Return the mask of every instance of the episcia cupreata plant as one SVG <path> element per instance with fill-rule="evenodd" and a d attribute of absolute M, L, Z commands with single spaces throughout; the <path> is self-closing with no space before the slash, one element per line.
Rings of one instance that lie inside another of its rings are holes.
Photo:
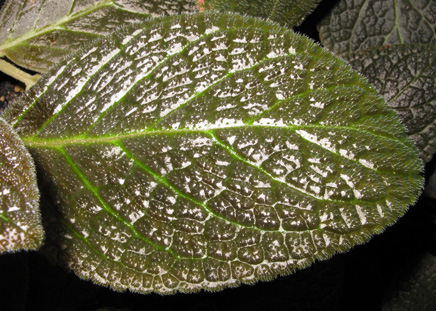
<path fill-rule="evenodd" d="M 202 289 L 213 291 L 286 275 L 362 243 L 392 224 L 414 203 L 423 183 L 421 162 L 416 149 L 396 115 L 366 80 L 342 61 L 310 40 L 274 23 L 233 14 L 203 13 L 156 18 L 128 27 L 98 42 L 58 65 L 27 92 L 24 98 L 7 109 L 3 116 L 29 150 L 41 176 L 41 190 L 53 217 L 46 241 L 56 246 L 58 259 L 81 277 L 115 289 L 147 293 L 197 292 Z"/>

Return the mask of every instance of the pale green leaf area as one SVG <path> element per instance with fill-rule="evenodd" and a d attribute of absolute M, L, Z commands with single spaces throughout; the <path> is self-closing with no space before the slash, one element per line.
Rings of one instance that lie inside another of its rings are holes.
<path fill-rule="evenodd" d="M 341 57 L 347 57 L 347 54 L 376 47 L 406 43 L 434 44 L 436 40 L 436 6 L 434 0 L 341 0 L 321 22 L 318 27 L 321 41 L 323 45 Z"/>
<path fill-rule="evenodd" d="M 267 21 L 230 14 L 215 13 L 158 18 L 122 31 L 58 65 L 26 94 L 25 98 L 5 111 L 5 115 L 31 152 L 51 194 L 58 216 L 61 260 L 81 277 L 121 291 L 168 294 L 179 292 L 214 291 L 286 275 L 362 243 L 394 223 L 414 202 L 422 187 L 422 165 L 417 152 L 396 114 L 364 79 L 341 60 L 305 37 Z"/>
<path fill-rule="evenodd" d="M 28 250 L 33 249 L 37 249 L 42 243 L 44 236 L 38 205 L 39 193 L 36 183 L 35 169 L 33 164 L 33 160 L 20 139 L 6 122 L 0 117 L 0 182 L 1 186 L 0 193 L 0 255 L 6 252 L 12 252 L 24 249 Z"/>
<path fill-rule="evenodd" d="M 50 67 L 79 49 L 85 44 L 103 35 L 107 35 L 120 28 L 133 22 L 137 22 L 151 16 L 178 14 L 185 11 L 195 12 L 197 9 L 195 0 L 64 0 L 25 0 L 21 1 L 7 0 L 4 4 L 0 13 L 0 56 L 5 56 L 18 65 L 36 72 L 47 72 Z"/>
<path fill-rule="evenodd" d="M 368 78 L 369 82 L 373 84 L 377 90 L 397 113 L 408 130 L 409 136 L 414 140 L 417 147 L 420 151 L 420 155 L 424 162 L 429 162 L 436 151 L 436 81 L 435 77 L 436 69 L 436 45 L 403 44 L 388 47 L 362 51 L 349 56 L 351 66 Z"/>
<path fill-rule="evenodd" d="M 321 0 L 204 0 L 204 8 L 224 12 L 235 12 L 240 14 L 258 17 L 276 22 L 284 26 L 291 28 L 295 27 L 301 24 L 306 16 L 318 5 Z"/>

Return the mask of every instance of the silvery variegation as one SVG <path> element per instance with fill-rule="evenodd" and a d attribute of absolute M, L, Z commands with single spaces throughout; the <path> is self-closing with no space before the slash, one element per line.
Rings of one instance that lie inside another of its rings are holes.
<path fill-rule="evenodd" d="M 343 62 L 308 39 L 270 22 L 228 14 L 200 14 L 158 18 L 128 28 L 89 48 L 68 61 L 60 64 L 29 91 L 25 99 L 8 110 L 5 115 L 31 152 L 50 190 L 59 224 L 62 260 L 81 277 L 115 289 L 166 294 L 182 291 L 216 290 L 274 278 L 308 266 L 317 259 L 324 259 L 364 242 L 396 221 L 415 200 L 423 181 L 417 152 L 396 115 L 366 81 Z"/>
<path fill-rule="evenodd" d="M 6 252 L 13 252 L 23 250 L 37 249 L 41 246 L 44 236 L 39 209 L 39 191 L 37 187 L 35 169 L 33 162 L 28 152 L 20 139 L 7 123 L 0 117 L 0 186 L 0 255 Z"/>

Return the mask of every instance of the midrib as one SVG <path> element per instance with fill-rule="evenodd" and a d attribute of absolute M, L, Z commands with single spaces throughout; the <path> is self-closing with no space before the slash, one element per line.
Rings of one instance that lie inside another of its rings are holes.
<path fill-rule="evenodd" d="M 35 31 L 31 31 L 10 41 L 8 40 L 4 43 L 0 45 L 0 51 L 3 51 L 12 48 L 21 44 L 33 38 L 37 37 L 55 30 L 61 28 L 62 25 L 80 18 L 100 9 L 114 4 L 114 0 L 104 0 L 98 4 L 82 11 L 69 16 L 65 16 L 54 23 Z"/>
<path fill-rule="evenodd" d="M 283 126 L 251 124 L 242 124 L 240 125 L 224 126 L 199 129 L 162 129 L 160 130 L 152 129 L 123 134 L 119 134 L 96 136 L 86 137 L 88 136 L 75 136 L 68 138 L 40 138 L 33 136 L 24 136 L 20 137 L 26 147 L 33 148 L 59 148 L 68 145 L 81 145 L 105 143 L 112 143 L 125 139 L 150 136 L 155 135 L 176 135 L 192 133 L 201 133 L 208 135 L 209 133 L 221 130 L 229 130 L 239 128 L 261 128 L 263 132 L 266 128 L 283 129 L 294 132 L 300 129 L 311 129 L 315 128 L 327 130 L 333 130 L 337 129 L 363 133 L 386 140 L 398 142 L 404 144 L 404 142 L 391 137 L 380 135 L 364 129 L 356 128 L 349 126 L 321 125 L 317 124 L 301 125 L 287 125 Z"/>
<path fill-rule="evenodd" d="M 148 136 L 153 135 L 170 135 L 190 133 L 204 133 L 208 130 L 200 129 L 196 130 L 192 129 L 170 130 L 165 129 L 163 130 L 157 130 L 136 132 L 124 134 L 116 134 L 107 136 L 93 137 L 78 136 L 69 138 L 62 139 L 56 138 L 52 139 L 48 138 L 39 138 L 31 136 L 27 137 L 22 137 L 23 142 L 26 147 L 35 148 L 41 147 L 46 148 L 58 148 L 67 145 L 80 145 L 91 144 L 108 143 L 112 143 L 116 141 L 131 138 Z"/>

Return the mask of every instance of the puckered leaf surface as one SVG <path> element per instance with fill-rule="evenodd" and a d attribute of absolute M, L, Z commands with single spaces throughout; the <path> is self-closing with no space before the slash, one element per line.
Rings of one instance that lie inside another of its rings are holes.
<path fill-rule="evenodd" d="M 30 149 L 50 188 L 62 226 L 59 236 L 65 262 L 80 276 L 119 290 L 167 293 L 178 291 L 216 290 L 273 278 L 280 274 L 287 274 L 363 242 L 397 220 L 414 201 L 422 185 L 421 164 L 417 152 L 395 113 L 363 78 L 343 62 L 308 39 L 271 23 L 252 18 L 215 13 L 177 16 L 153 20 L 126 30 L 78 55 L 68 63 L 62 63 L 27 93 L 27 98 L 7 110 L 5 115 Z"/>
<path fill-rule="evenodd" d="M 76 51 L 86 43 L 101 36 L 106 35 L 130 23 L 140 21 L 150 16 L 179 14 L 184 11 L 196 12 L 196 0 L 61 0 L 25 0 L 21 1 L 7 0 L 0 13 L 0 56 L 5 55 L 18 65 L 37 72 L 46 72 L 52 65 L 57 63 L 69 54 Z"/>
<path fill-rule="evenodd" d="M 322 0 L 202 0 L 204 8 L 209 9 L 213 9 L 217 11 L 227 11 L 236 12 L 240 14 L 248 15 L 262 18 L 270 20 L 291 28 L 297 26 L 302 23 L 304 19 L 318 4 Z"/>
<path fill-rule="evenodd" d="M 436 69 L 436 45 L 403 44 L 384 48 L 373 49 L 359 52 L 349 56 L 351 66 L 368 78 L 392 108 L 396 111 L 407 128 L 410 136 L 415 142 L 420 152 L 421 158 L 426 162 L 430 161 L 436 150 L 436 81 L 435 77 Z"/>
<path fill-rule="evenodd" d="M 39 192 L 36 183 L 36 177 L 33 162 L 30 155 L 19 138 L 2 118 L 0 118 L 0 229 L 0 253 L 16 251 L 23 249 L 36 249 L 41 245 L 44 235 L 38 206 Z"/>
<path fill-rule="evenodd" d="M 416 43 L 427 44 L 436 42 L 436 9 L 435 2 L 431 0 L 340 0 L 326 18 L 323 19 L 319 26 L 319 33 L 321 41 L 325 47 L 331 50 L 337 55 L 344 57 L 349 53 L 385 45 L 392 45 L 406 43 Z"/>

